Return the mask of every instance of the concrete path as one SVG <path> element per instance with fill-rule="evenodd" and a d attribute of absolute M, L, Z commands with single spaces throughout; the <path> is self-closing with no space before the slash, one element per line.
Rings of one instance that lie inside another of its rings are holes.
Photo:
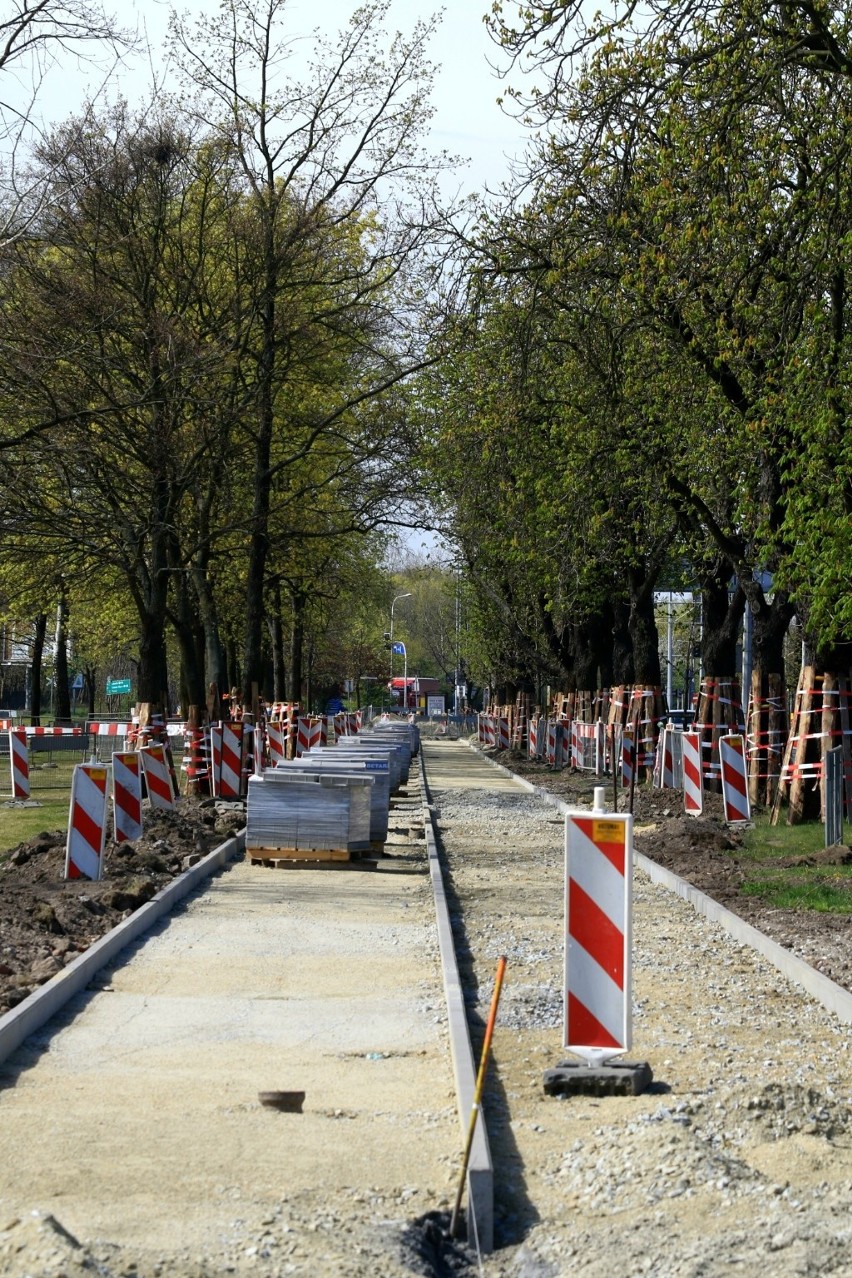
<path fill-rule="evenodd" d="M 177 1220 L 189 1248 L 245 1227 L 247 1237 L 280 1202 L 323 1185 L 330 1212 L 363 1194 L 410 1199 L 405 1216 L 434 1209 L 451 1191 L 458 1130 L 426 856 L 402 835 L 389 872 L 273 870 L 237 861 L 95 982 L 99 988 L 75 999 L 60 1025 L 52 1021 L 0 1067 L 0 1216 L 36 1209 L 52 1212 L 72 1234 L 168 1253 Z M 305 1090 L 304 1113 L 281 1113 L 260 1105 L 260 1091 Z"/>

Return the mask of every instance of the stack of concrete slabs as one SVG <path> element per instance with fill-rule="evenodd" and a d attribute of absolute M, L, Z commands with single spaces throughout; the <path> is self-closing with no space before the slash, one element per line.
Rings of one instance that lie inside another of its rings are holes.
<path fill-rule="evenodd" d="M 351 744 L 362 739 L 352 737 L 346 744 L 326 747 L 317 747 L 300 757 L 329 757 L 359 761 L 364 761 L 369 759 L 384 760 L 389 763 L 390 792 L 395 794 L 404 778 L 403 767 L 405 756 L 400 748 L 389 743 L 365 744 L 356 745 Z"/>
<path fill-rule="evenodd" d="M 246 815 L 246 848 L 307 849 L 369 850 L 370 845 L 370 797 L 373 781 L 370 776 L 307 774 L 275 768 L 249 778 Z"/>
<path fill-rule="evenodd" d="M 356 750 L 370 750 L 393 749 L 397 751 L 400 765 L 400 778 L 402 783 L 408 782 L 411 758 L 410 740 L 404 735 L 393 733 L 375 733 L 367 732 L 353 738 L 344 744 L 344 748 L 350 746 Z"/>
<path fill-rule="evenodd" d="M 275 768 L 293 772 L 339 776 L 350 775 L 358 777 L 369 776 L 374 781 L 370 791 L 370 842 L 384 843 L 387 838 L 390 801 L 390 762 L 386 759 L 363 759 L 335 758 L 333 750 L 320 756 L 307 753 L 294 760 L 279 762 Z"/>

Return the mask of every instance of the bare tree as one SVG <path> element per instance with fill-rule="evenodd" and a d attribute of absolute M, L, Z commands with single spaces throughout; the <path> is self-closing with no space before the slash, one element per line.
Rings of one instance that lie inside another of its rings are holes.
<path fill-rule="evenodd" d="M 204 18 L 192 31 L 177 17 L 172 26 L 193 95 L 192 108 L 236 155 L 259 231 L 259 253 L 254 322 L 254 458 L 243 677 L 245 686 L 260 682 L 266 569 L 270 543 L 270 511 L 275 478 L 289 463 L 298 464 L 328 430 L 341 431 L 360 406 L 383 395 L 425 362 L 425 334 L 415 296 L 424 283 L 411 281 L 414 261 L 434 242 L 433 181 L 441 162 L 425 156 L 419 138 L 431 114 L 428 99 L 433 71 L 424 54 L 435 20 L 418 21 L 410 37 L 396 36 L 386 45 L 382 28 L 388 5 L 374 1 L 359 8 L 334 45 L 319 38 L 305 80 L 286 76 L 294 48 L 281 29 L 288 0 L 224 0 L 218 18 Z M 283 393 L 292 380 L 292 356 L 309 307 L 313 326 L 342 341 L 349 351 L 349 375 L 338 401 L 317 415 L 312 427 L 289 449 L 279 410 Z M 329 236 L 341 243 L 347 235 L 358 251 L 341 253 L 334 287 L 330 287 Z"/>
<path fill-rule="evenodd" d="M 61 64 L 71 58 L 97 69 L 102 86 L 106 85 L 120 60 L 134 43 L 132 33 L 121 28 L 98 0 L 12 0 L 11 13 L 0 18 L 0 245 L 29 232 L 44 208 L 48 187 L 43 170 L 36 176 L 29 166 L 33 145 L 43 140 L 44 132 L 39 117 L 39 105 L 49 78 L 61 73 Z"/>

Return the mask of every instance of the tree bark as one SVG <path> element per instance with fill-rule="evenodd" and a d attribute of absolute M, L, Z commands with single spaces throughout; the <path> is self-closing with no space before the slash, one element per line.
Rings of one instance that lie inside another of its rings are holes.
<path fill-rule="evenodd" d="M 32 726 L 41 726 L 41 714 L 42 672 L 44 648 L 46 636 L 47 613 L 40 613 L 35 619 L 32 649 L 30 691 L 30 720 Z"/>

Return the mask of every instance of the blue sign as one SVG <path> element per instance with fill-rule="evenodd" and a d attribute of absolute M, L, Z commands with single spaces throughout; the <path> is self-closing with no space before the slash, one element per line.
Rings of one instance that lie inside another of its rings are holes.
<path fill-rule="evenodd" d="M 392 649 L 393 653 L 403 655 L 405 654 L 405 644 L 401 642 L 397 642 L 392 645 Z"/>

